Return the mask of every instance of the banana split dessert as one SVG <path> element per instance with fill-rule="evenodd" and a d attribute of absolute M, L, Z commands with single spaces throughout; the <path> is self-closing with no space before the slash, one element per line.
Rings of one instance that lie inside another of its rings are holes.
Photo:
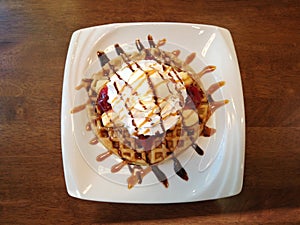
<path fill-rule="evenodd" d="M 225 84 L 224 80 L 211 85 L 208 89 L 204 88 L 200 80 L 202 76 L 215 70 L 216 66 L 207 66 L 199 72 L 195 72 L 189 65 L 197 55 L 193 52 L 183 60 L 179 59 L 180 51 L 176 50 L 170 52 L 160 49 L 166 42 L 165 38 L 155 43 L 151 35 L 148 35 L 148 43 L 149 47 L 145 47 L 141 41 L 137 39 L 136 44 L 137 52 L 125 52 L 119 44 L 115 44 L 116 57 L 111 59 L 102 51 L 97 52 L 102 69 L 90 78 L 82 79 L 81 84 L 75 89 L 85 88 L 89 97 L 87 102 L 72 109 L 70 113 L 76 113 L 83 110 L 87 110 L 89 121 L 85 130 L 91 130 L 96 135 L 89 143 L 94 144 L 102 143 L 106 150 L 95 159 L 100 162 L 113 155 L 118 157 L 123 161 L 111 167 L 111 172 L 115 173 L 127 166 L 131 174 L 127 180 L 129 190 L 136 184 L 141 184 L 143 179 L 151 171 L 166 188 L 169 184 L 168 179 L 159 166 L 168 160 L 172 160 L 175 173 L 184 180 L 188 180 L 188 174 L 181 164 L 177 157 L 182 152 L 191 147 L 200 155 L 204 154 L 203 149 L 195 143 L 200 136 L 208 137 L 214 134 L 216 130 L 207 126 L 207 122 L 216 109 L 226 104 L 229 100 L 213 101 L 212 94 Z"/>

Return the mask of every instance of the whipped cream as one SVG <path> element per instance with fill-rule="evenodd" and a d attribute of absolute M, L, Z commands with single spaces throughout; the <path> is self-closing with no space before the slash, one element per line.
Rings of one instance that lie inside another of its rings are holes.
<path fill-rule="evenodd" d="M 112 111 L 105 113 L 102 117 L 103 124 L 108 125 L 112 123 L 116 126 L 120 125 L 126 127 L 130 134 L 135 137 L 142 135 L 151 135 L 162 134 L 176 124 L 180 118 L 179 111 L 181 111 L 185 103 L 187 97 L 187 93 L 183 82 L 181 78 L 185 72 L 179 72 L 166 65 L 162 65 L 152 60 L 141 60 L 133 63 L 129 66 L 126 64 L 110 78 L 110 81 L 106 84 L 108 88 L 108 101 L 112 107 Z"/>

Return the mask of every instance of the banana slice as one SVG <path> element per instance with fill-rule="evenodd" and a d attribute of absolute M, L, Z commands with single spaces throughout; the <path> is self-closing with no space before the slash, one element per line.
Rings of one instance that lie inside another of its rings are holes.
<path fill-rule="evenodd" d="M 188 86 L 192 84 L 193 82 L 193 80 L 187 72 L 180 72 L 179 75 L 183 81 L 186 87 L 187 86 Z"/>
<path fill-rule="evenodd" d="M 185 109 L 187 110 L 183 110 L 182 117 L 183 115 L 183 121 L 185 126 L 190 126 L 194 125 L 199 122 L 199 118 L 197 112 L 195 110 L 189 109 Z"/>

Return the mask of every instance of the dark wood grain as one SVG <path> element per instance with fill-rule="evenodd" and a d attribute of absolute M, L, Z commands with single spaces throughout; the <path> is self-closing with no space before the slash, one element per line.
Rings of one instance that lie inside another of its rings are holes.
<path fill-rule="evenodd" d="M 298 1 L 147 1 L 78 1 L 9 1 L 0 1 L 0 224 L 106 224 L 110 223 L 139 224 L 155 224 L 159 223 L 176 224 L 275 224 L 300 223 L 300 61 L 300 27 L 300 9 Z M 79 28 L 116 22 L 131 22 L 134 21 L 167 21 L 212 24 L 228 28 L 232 33 L 239 61 L 244 91 L 247 128 L 245 171 L 243 191 L 237 196 L 220 200 L 182 204 L 152 205 L 139 205 L 100 203 L 75 199 L 67 195 L 63 175 L 60 139 L 60 116 L 61 94 L 65 59 L 71 34 Z"/>

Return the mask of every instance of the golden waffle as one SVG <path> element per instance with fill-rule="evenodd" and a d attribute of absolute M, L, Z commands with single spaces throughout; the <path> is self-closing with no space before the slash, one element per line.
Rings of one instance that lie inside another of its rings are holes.
<path fill-rule="evenodd" d="M 164 161 L 173 153 L 178 154 L 192 145 L 197 139 L 199 137 L 210 114 L 209 109 L 209 105 L 205 95 L 198 109 L 186 109 L 181 112 L 181 118 L 177 124 L 171 129 L 167 130 L 165 134 L 152 138 L 150 148 L 145 150 L 140 145 L 140 141 L 130 135 L 126 128 L 122 127 L 113 128 L 103 126 L 100 113 L 95 106 L 95 104 L 89 104 L 89 115 L 93 129 L 100 143 L 102 143 L 106 149 L 118 156 L 122 159 L 131 164 L 144 165 L 152 165 Z M 107 64 L 103 66 L 103 70 L 93 76 L 93 81 L 91 84 L 91 88 L 89 91 L 89 96 L 92 103 L 97 96 L 96 84 L 99 79 L 107 79 L 114 74 L 112 68 L 115 70 L 119 69 L 124 62 L 124 57 L 119 56 L 110 61 L 110 65 Z M 184 69 L 190 73 L 194 73 L 192 69 L 176 58 L 174 54 L 167 52 L 163 52 L 164 56 L 163 60 L 171 66 Z M 145 58 L 147 52 L 143 51 L 140 53 L 134 53 L 127 56 L 127 60 L 133 61 L 143 59 Z M 183 115 L 193 113 L 193 110 L 198 116 L 191 121 L 190 116 L 186 119 Z M 151 53 L 156 56 L 161 56 L 161 51 L 157 49 L 150 49 Z M 192 84 L 201 89 L 201 85 L 191 78 L 192 80 Z"/>
<path fill-rule="evenodd" d="M 126 128 L 118 128 L 117 131 L 113 128 L 109 128 L 102 126 L 98 119 L 96 122 L 96 126 L 93 126 L 94 132 L 96 133 L 99 140 L 107 149 L 124 160 L 131 164 L 144 165 L 152 165 L 163 161 L 169 157 L 176 149 L 176 154 L 186 149 L 191 146 L 200 135 L 199 125 L 196 123 L 192 126 L 182 126 L 181 122 L 177 123 L 176 126 L 166 132 L 165 136 L 161 137 L 162 136 L 155 137 L 151 149 L 146 151 L 141 148 L 137 143 L 137 139 L 130 136 Z M 122 135 L 116 134 L 123 131 Z"/>

